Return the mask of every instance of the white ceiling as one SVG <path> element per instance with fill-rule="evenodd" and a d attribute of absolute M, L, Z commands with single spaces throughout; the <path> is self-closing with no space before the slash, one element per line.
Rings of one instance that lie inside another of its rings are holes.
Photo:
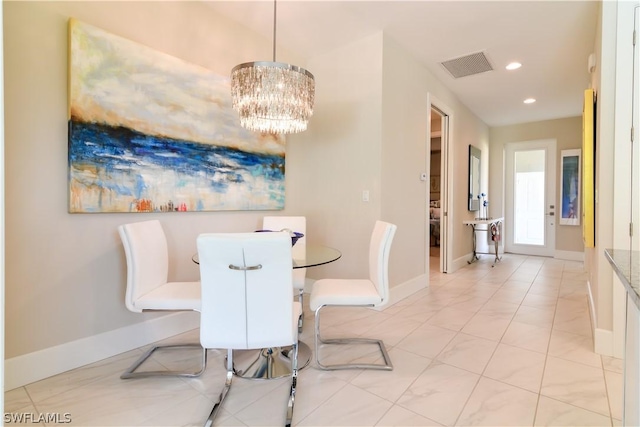
<path fill-rule="evenodd" d="M 469 108 L 490 127 L 582 115 L 582 92 L 589 87 L 590 79 L 587 64 L 589 54 L 594 51 L 599 1 L 546 1 L 328 1 L 280 0 L 277 4 L 277 45 L 305 58 L 310 58 L 381 30 L 410 52 Z M 271 39 L 273 35 L 273 1 L 207 1 L 208 5 L 219 13 L 244 24 L 248 29 Z M 441 66 L 440 62 L 483 51 L 493 66 L 493 71 L 455 79 Z M 522 62 L 522 69 L 508 72 L 504 67 L 511 61 Z M 529 97 L 537 98 L 536 104 L 524 105 L 523 100 Z M 248 60 L 271 60 L 271 52 L 265 52 L 265 57 Z"/>

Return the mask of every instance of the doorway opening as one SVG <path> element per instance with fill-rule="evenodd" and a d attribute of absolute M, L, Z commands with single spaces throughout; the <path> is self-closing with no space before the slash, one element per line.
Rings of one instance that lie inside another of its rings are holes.
<path fill-rule="evenodd" d="M 432 94 L 428 94 L 427 99 L 428 113 L 426 167 L 428 174 L 427 178 L 425 219 L 427 223 L 426 248 L 426 262 L 429 271 L 448 272 L 451 264 L 451 256 L 450 239 L 452 231 L 449 222 L 451 172 L 450 157 L 450 139 L 452 139 L 453 113 L 450 108 L 435 98 Z"/>
<path fill-rule="evenodd" d="M 441 206 L 442 194 L 441 196 L 442 166 L 442 114 L 436 109 L 432 107 L 431 112 L 430 153 L 429 160 L 430 170 L 429 183 L 429 205 L 428 209 L 429 215 L 429 258 L 431 267 L 440 270 L 441 243 L 442 239 L 441 224 L 442 211 Z"/>

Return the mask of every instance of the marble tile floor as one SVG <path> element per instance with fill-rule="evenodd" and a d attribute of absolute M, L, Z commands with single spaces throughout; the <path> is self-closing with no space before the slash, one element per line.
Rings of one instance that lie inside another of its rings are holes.
<path fill-rule="evenodd" d="M 300 371 L 293 424 L 297 426 L 617 426 L 622 424 L 622 361 L 594 354 L 585 276 L 582 263 L 507 254 L 493 269 L 490 255 L 452 274 L 438 274 L 434 257 L 429 287 L 380 311 L 352 308 L 327 310 L 322 322 L 325 335 L 378 337 L 384 340 L 395 367 L 391 372 L 366 370 L 322 371 L 311 365 Z M 68 413 L 73 426 L 201 426 L 224 383 L 224 351 L 210 349 L 208 369 L 199 379 L 184 379 L 176 377 L 120 380 L 118 375 L 146 349 L 142 348 L 4 393 L 6 413 Z M 222 426 L 283 426 L 289 379 L 251 380 L 236 378 L 215 425 Z M 184 368 L 197 364 L 198 352 L 185 351 L 160 353 L 146 364 L 146 369 Z M 328 360 L 373 360 L 378 357 L 373 347 L 340 349 L 321 348 L 322 356 Z M 306 324 L 300 340 L 313 345 L 312 313 L 306 308 Z M 198 342 L 197 329 L 165 341 L 176 342 Z"/>

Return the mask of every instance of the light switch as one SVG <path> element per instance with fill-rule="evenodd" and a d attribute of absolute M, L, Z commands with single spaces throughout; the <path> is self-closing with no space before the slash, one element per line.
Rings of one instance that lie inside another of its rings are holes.
<path fill-rule="evenodd" d="M 363 190 L 362 195 L 362 201 L 365 202 L 369 202 L 369 191 L 367 190 Z"/>

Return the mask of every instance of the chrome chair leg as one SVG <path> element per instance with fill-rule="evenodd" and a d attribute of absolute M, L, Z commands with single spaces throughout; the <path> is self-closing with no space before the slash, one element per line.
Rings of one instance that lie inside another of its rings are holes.
<path fill-rule="evenodd" d="M 322 308 L 327 307 L 332 305 L 322 305 L 315 310 L 315 330 L 314 334 L 315 350 L 315 358 L 317 366 L 323 370 L 359 369 L 393 370 L 393 365 L 382 340 L 365 338 L 352 338 L 330 339 L 323 339 L 320 334 L 320 312 Z M 383 364 L 349 363 L 345 364 L 339 364 L 325 365 L 320 362 L 319 352 L 320 344 L 335 344 L 339 345 L 352 344 L 377 344 L 384 361 Z M 351 305 L 354 307 L 372 307 L 369 305 Z M 335 305 L 338 307 L 347 307 L 344 305 Z"/>
<path fill-rule="evenodd" d="M 200 344 L 177 344 L 175 345 L 171 345 L 155 346 L 151 348 L 146 352 L 119 377 L 122 379 L 143 378 L 157 376 L 174 376 L 191 378 L 200 376 L 206 370 L 207 352 Z M 200 369 L 195 372 L 173 371 L 152 371 L 134 372 L 157 350 L 169 349 L 168 350 L 186 349 L 189 348 L 198 348 L 202 350 L 202 360 Z"/>
<path fill-rule="evenodd" d="M 302 333 L 303 329 L 304 311 L 304 289 L 300 289 L 299 292 L 299 299 L 298 299 L 301 305 L 302 309 L 300 316 L 298 320 L 298 333 Z"/>
<path fill-rule="evenodd" d="M 298 345 L 297 340 L 292 349 L 293 354 L 291 359 L 292 377 L 291 383 L 290 394 L 288 402 L 286 420 L 285 427 L 291 427 L 293 417 L 293 413 L 295 402 L 295 397 L 297 384 L 298 368 Z"/>
<path fill-rule="evenodd" d="M 233 351 L 229 348 L 227 358 L 227 373 L 226 377 L 225 384 L 221 392 L 217 402 L 214 405 L 211 412 L 204 425 L 204 427 L 212 427 L 214 419 L 219 411 L 230 389 L 232 384 L 233 375 Z"/>

